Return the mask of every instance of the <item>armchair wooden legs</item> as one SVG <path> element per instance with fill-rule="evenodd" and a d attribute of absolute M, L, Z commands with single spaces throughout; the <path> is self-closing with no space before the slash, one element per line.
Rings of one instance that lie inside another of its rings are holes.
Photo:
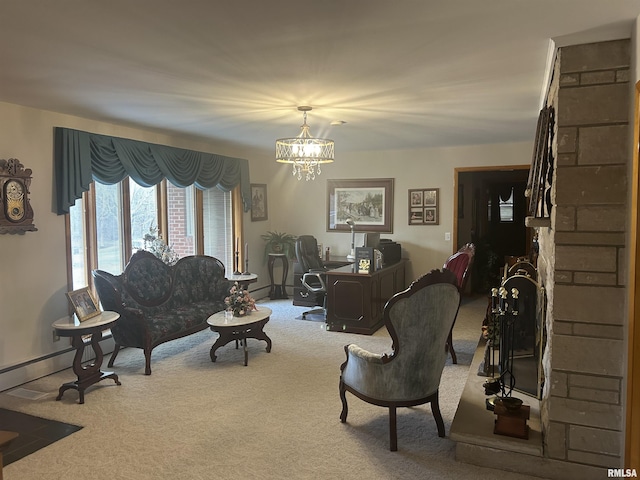
<path fill-rule="evenodd" d="M 432 398 L 430 402 L 432 413 L 437 426 L 438 433 L 439 437 L 445 438 L 445 431 L 444 422 L 439 408 L 438 391 L 430 398 Z"/>
<path fill-rule="evenodd" d="M 448 350 L 451 355 L 453 364 L 457 364 L 457 357 L 455 351 L 453 347 L 452 338 L 452 332 L 451 330 L 448 337 L 446 347 L 445 345 L 447 352 Z"/>
<path fill-rule="evenodd" d="M 411 402 L 385 402 L 372 399 L 352 390 L 340 380 L 339 389 L 339 393 L 342 404 L 342 410 L 340 416 L 340 422 L 346 423 L 348 412 L 348 408 L 346 396 L 346 391 L 349 391 L 359 398 L 369 403 L 381 406 L 387 406 L 389 414 L 389 433 L 390 451 L 397 451 L 397 408 L 415 406 L 427 403 L 430 403 L 433 416 L 436 424 L 439 437 L 445 437 L 445 428 L 443 418 L 439 408 L 438 391 L 427 398 Z"/>
<path fill-rule="evenodd" d="M 340 419 L 342 423 L 345 423 L 347 418 L 348 411 L 348 407 L 346 397 L 346 389 L 345 385 L 341 380 L 339 387 L 339 392 L 342 403 L 342 410 L 340 415 Z"/>
<path fill-rule="evenodd" d="M 390 444 L 390 451 L 397 451 L 397 423 L 396 406 L 389 406 L 389 422 Z"/>

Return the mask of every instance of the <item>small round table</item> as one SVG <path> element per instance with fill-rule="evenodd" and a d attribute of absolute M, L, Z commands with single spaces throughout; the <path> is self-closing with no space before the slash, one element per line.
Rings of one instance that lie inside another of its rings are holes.
<path fill-rule="evenodd" d="M 77 377 L 76 381 L 63 384 L 60 388 L 56 400 L 60 400 L 67 389 L 76 389 L 79 393 L 79 403 L 84 404 L 84 391 L 90 386 L 104 379 L 109 378 L 113 379 L 117 385 L 121 385 L 117 375 L 112 372 L 104 372 L 100 370 L 103 359 L 103 353 L 99 343 L 102 338 L 102 331 L 111 327 L 119 319 L 119 314 L 111 311 L 106 311 L 83 322 L 79 322 L 75 316 L 61 318 L 53 323 L 53 327 L 57 335 L 63 337 L 72 337 L 72 345 L 76 350 L 73 362 L 73 370 Z M 82 361 L 85 345 L 83 338 L 86 335 L 91 335 L 90 343 L 96 357 L 92 364 L 83 366 Z"/>
<path fill-rule="evenodd" d="M 239 286 L 244 290 L 248 290 L 249 284 L 257 281 L 259 275 L 252 273 L 244 273 L 240 274 L 233 274 L 228 277 L 228 280 L 235 281 L 233 282 L 238 282 Z"/>
<path fill-rule="evenodd" d="M 288 259 L 286 254 L 282 254 L 268 253 L 268 270 L 271 283 L 269 297 L 271 300 L 280 299 L 288 299 L 288 297 L 285 286 L 289 266 Z M 281 285 L 276 285 L 274 281 L 274 273 L 273 271 L 275 260 L 279 258 L 282 262 L 283 270 Z"/>
<path fill-rule="evenodd" d="M 236 341 L 236 348 L 238 348 L 238 340 L 243 344 L 244 352 L 244 365 L 248 366 L 247 338 L 252 338 L 265 341 L 267 343 L 266 352 L 271 352 L 272 341 L 263 331 L 264 325 L 269 321 L 272 310 L 267 307 L 257 307 L 258 311 L 252 311 L 251 314 L 240 317 L 230 316 L 225 315 L 225 311 L 218 312 L 210 316 L 207 320 L 211 330 L 219 334 L 210 351 L 211 362 L 215 362 L 217 358 L 214 351 L 234 340 Z"/>

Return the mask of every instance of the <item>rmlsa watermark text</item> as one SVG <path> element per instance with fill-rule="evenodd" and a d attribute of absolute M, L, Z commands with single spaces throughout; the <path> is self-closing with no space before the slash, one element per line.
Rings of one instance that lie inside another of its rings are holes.
<path fill-rule="evenodd" d="M 637 474 L 636 469 L 624 469 L 607 469 L 607 476 L 611 478 L 611 477 L 616 478 L 637 478 Z"/>

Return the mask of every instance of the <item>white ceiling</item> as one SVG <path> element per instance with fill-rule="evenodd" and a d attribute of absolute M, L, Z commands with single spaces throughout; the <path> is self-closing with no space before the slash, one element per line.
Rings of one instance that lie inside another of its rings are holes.
<path fill-rule="evenodd" d="M 329 0 L 319 1 L 259 0 L 0 0 L 0 101 L 98 120 L 273 150 L 275 138 L 298 135 L 302 117 L 296 106 L 312 105 L 308 118 L 312 134 L 336 140 L 336 157 L 348 150 L 413 148 L 532 140 L 544 85 L 551 38 L 562 44 L 628 37 L 640 9 L 640 0 Z M 341 126 L 329 126 L 336 119 L 347 123 Z"/>

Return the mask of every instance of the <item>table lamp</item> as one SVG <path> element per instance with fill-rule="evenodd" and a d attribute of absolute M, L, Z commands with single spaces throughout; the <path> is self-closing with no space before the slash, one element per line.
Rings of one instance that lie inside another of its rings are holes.
<path fill-rule="evenodd" d="M 346 224 L 349 225 L 351 232 L 351 245 L 350 254 L 346 256 L 348 260 L 355 260 L 355 233 L 354 229 L 355 225 L 355 221 L 350 217 L 346 220 Z"/>

